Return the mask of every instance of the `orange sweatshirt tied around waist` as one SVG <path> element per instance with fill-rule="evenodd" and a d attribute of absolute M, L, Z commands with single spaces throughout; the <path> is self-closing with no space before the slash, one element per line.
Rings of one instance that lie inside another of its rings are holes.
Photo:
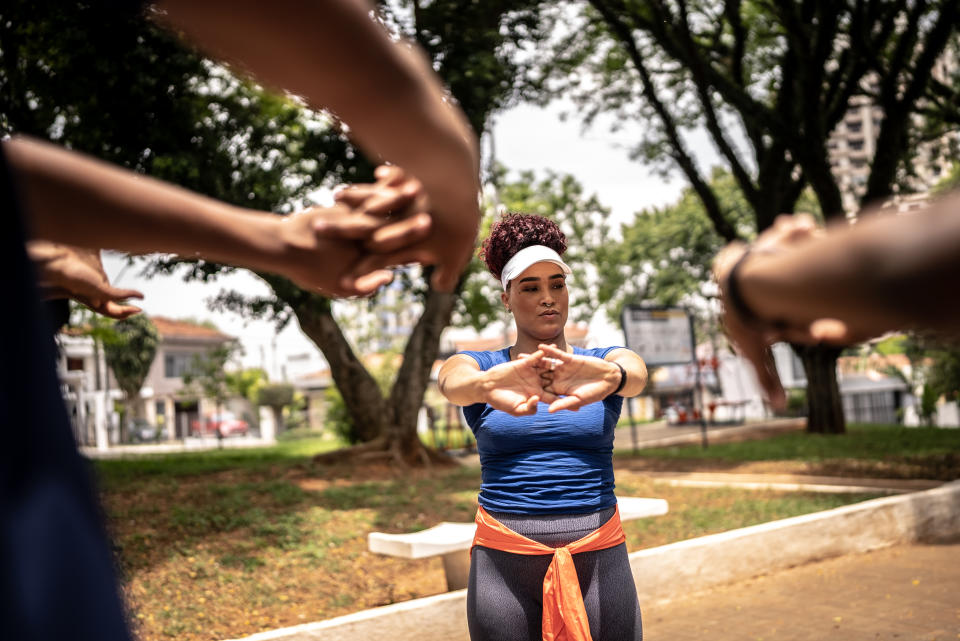
<path fill-rule="evenodd" d="M 543 593 L 542 641 L 592 641 L 586 612 L 572 555 L 582 552 L 601 550 L 616 546 L 625 541 L 618 508 L 610 519 L 596 530 L 586 536 L 563 547 L 555 548 L 536 542 L 509 529 L 480 507 L 476 517 L 477 529 L 472 546 L 480 546 L 516 554 L 533 555 L 554 555 L 544 578 Z"/>

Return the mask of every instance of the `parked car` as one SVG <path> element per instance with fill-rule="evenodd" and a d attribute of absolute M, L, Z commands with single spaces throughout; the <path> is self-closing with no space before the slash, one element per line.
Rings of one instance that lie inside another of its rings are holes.
<path fill-rule="evenodd" d="M 214 414 L 206 417 L 202 420 L 195 420 L 191 422 L 190 432 L 192 436 L 210 435 L 226 437 L 234 435 L 246 435 L 250 429 L 247 421 L 236 417 L 234 413 L 230 412 L 224 412 L 220 414 Z"/>
<path fill-rule="evenodd" d="M 157 426 L 150 424 L 146 419 L 132 419 L 128 425 L 128 433 L 130 441 L 134 443 L 138 443 L 153 442 L 159 440 L 160 434 L 160 430 Z"/>

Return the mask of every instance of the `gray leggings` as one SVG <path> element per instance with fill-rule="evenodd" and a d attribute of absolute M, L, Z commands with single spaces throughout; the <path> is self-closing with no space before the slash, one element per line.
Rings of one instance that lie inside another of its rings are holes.
<path fill-rule="evenodd" d="M 543 578 L 552 559 L 551 555 L 521 555 L 478 546 L 473 549 L 467 595 L 467 616 L 471 641 L 540 641 L 541 636 Z M 593 641 L 642 641 L 641 611 L 624 543 L 612 548 L 573 555 L 590 627 Z M 500 522 L 515 532 L 549 546 L 559 547 L 577 540 L 595 530 L 613 516 L 615 507 L 594 514 L 534 516 L 489 512 Z"/>

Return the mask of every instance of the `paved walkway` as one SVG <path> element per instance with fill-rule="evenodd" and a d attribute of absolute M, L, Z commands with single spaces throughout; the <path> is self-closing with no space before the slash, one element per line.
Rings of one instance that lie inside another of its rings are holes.
<path fill-rule="evenodd" d="M 805 426 L 805 419 L 773 419 L 751 422 L 740 425 L 707 425 L 707 443 L 717 443 L 768 437 L 779 433 L 802 430 Z M 700 425 L 667 425 L 665 421 L 636 425 L 637 439 L 637 447 L 641 449 L 689 444 L 700 444 L 702 440 L 702 429 Z M 628 451 L 634 448 L 632 428 L 628 426 L 621 426 L 616 429 L 614 449 Z"/>
<path fill-rule="evenodd" d="M 215 437 L 191 437 L 177 441 L 160 443 L 126 444 L 115 444 L 104 450 L 99 450 L 94 447 L 79 447 L 81 454 L 91 459 L 105 459 L 176 453 L 210 451 L 220 449 L 241 449 L 263 447 L 276 445 L 276 441 L 269 441 L 254 436 L 232 437 L 224 439 L 221 444 Z"/>
<path fill-rule="evenodd" d="M 821 641 L 829 639 L 848 641 L 943 641 L 960 639 L 960 544 L 946 545 L 910 545 L 822 561 L 658 604 L 644 604 L 644 638 L 648 641 Z"/>
<path fill-rule="evenodd" d="M 654 482 L 677 487 L 730 487 L 742 489 L 836 493 L 864 493 L 897 494 L 925 490 L 940 486 L 944 482 L 936 480 L 834 477 L 802 474 L 780 474 L 701 472 L 654 471 L 647 470 L 636 471 L 619 469 L 616 476 L 621 479 L 633 476 L 652 478 Z"/>

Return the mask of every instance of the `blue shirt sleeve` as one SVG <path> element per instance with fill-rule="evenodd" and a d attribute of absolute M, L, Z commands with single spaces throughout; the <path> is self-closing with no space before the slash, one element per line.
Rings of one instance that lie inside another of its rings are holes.
<path fill-rule="evenodd" d="M 491 352 L 483 351 L 465 351 L 467 350 L 456 353 L 459 355 L 465 355 L 474 359 L 478 364 L 481 370 L 485 371 L 491 368 L 493 365 L 491 357 Z"/>

